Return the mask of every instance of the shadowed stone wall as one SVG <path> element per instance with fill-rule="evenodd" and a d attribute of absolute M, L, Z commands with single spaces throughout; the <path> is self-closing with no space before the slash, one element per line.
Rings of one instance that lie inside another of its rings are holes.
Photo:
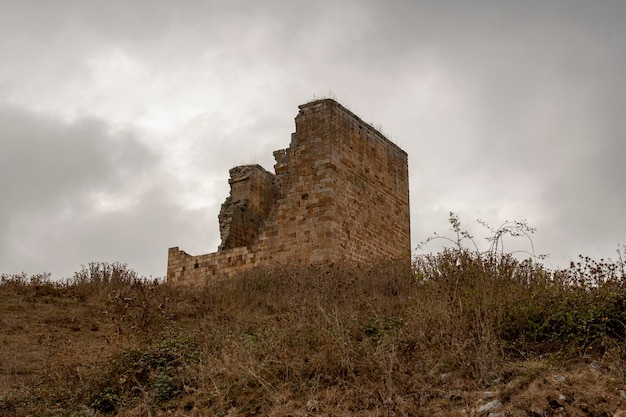
<path fill-rule="evenodd" d="M 229 171 L 230 175 L 229 183 L 231 187 L 230 195 L 222 206 L 219 216 L 221 243 L 219 250 L 223 250 L 252 245 L 258 241 L 259 232 L 276 200 L 276 193 L 273 181 L 275 176 L 258 165 L 237 166 Z"/>
<path fill-rule="evenodd" d="M 219 217 L 222 242 L 217 252 L 198 256 L 189 255 L 176 247 L 169 250 L 167 279 L 171 283 L 199 283 L 220 275 L 230 275 L 259 265 L 304 264 L 329 261 L 374 262 L 378 260 L 410 257 L 410 228 L 407 154 L 371 126 L 333 100 L 325 99 L 301 105 L 289 148 L 274 152 L 275 161 L 275 175 L 256 165 L 236 167 L 230 170 L 231 193 L 222 206 Z"/>

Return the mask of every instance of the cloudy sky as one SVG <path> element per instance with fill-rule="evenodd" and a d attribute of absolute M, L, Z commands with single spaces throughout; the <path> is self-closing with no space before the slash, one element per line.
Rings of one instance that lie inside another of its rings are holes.
<path fill-rule="evenodd" d="M 626 135 L 626 1 L 349 1 L 170 1 L 162 0 L 108 1 L 0 1 L 0 273 L 51 272 L 53 278 L 67 277 L 91 261 L 124 262 L 144 276 L 165 276 L 168 247 L 177 246 L 192 254 L 214 252 L 219 242 L 217 214 L 228 193 L 228 168 L 253 162 L 273 171 L 273 151 L 288 147 L 298 105 L 319 97 L 333 97 L 379 129 L 409 153 L 413 246 L 434 232 L 446 232 L 448 211 L 454 211 L 474 234 L 485 235 L 476 218 L 497 225 L 505 220 L 525 219 L 539 230 L 533 237 L 537 252 L 549 253 L 548 266 L 565 265 L 580 253 L 594 257 L 615 257 L 618 244 L 626 243 Z"/>

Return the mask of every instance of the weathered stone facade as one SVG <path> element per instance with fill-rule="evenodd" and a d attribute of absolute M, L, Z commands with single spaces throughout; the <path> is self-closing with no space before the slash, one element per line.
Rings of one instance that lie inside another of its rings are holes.
<path fill-rule="evenodd" d="M 231 187 L 231 193 L 221 208 L 219 218 L 221 241 L 219 251 L 253 245 L 258 241 L 258 236 L 276 200 L 277 190 L 274 184 L 274 175 L 257 165 L 250 165 L 246 166 L 239 166 L 231 169 L 229 183 Z"/>
<path fill-rule="evenodd" d="M 167 278 L 170 283 L 199 283 L 220 275 L 230 275 L 259 265 L 308 264 L 326 261 L 355 261 L 363 263 L 386 259 L 410 257 L 410 228 L 407 154 L 371 126 L 333 100 L 325 99 L 301 105 L 289 148 L 274 152 L 275 161 L 275 175 L 256 165 L 241 166 L 230 169 L 231 192 L 219 214 L 221 242 L 218 252 L 197 256 L 189 255 L 177 247 L 169 249 Z"/>

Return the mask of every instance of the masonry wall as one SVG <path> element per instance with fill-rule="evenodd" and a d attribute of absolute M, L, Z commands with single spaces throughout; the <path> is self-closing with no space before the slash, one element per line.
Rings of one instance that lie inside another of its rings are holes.
<path fill-rule="evenodd" d="M 197 256 L 189 255 L 176 247 L 170 249 L 168 259 L 168 283 L 197 283 L 223 275 L 227 276 L 256 266 L 287 264 L 309 264 L 318 262 L 350 260 L 361 262 L 372 262 L 385 259 L 410 257 L 408 169 L 407 154 L 371 126 L 333 100 L 320 100 L 300 106 L 289 148 L 275 151 L 275 175 L 258 166 L 235 167 L 230 172 L 231 193 L 220 211 L 220 231 L 222 239 L 218 252 Z"/>
<path fill-rule="evenodd" d="M 292 134 L 290 148 L 275 152 L 276 164 L 276 182 L 279 192 L 275 210 L 271 213 L 265 228 L 265 233 L 261 235 L 261 245 L 266 250 L 262 260 L 277 264 L 310 263 L 333 259 L 337 250 L 334 232 L 337 221 L 335 196 L 337 192 L 335 186 L 338 174 L 332 163 L 332 151 L 333 133 L 331 127 L 331 119 L 327 113 L 327 104 L 335 103 L 329 100 L 309 105 L 300 106 L 300 111 L 296 119 L 296 132 Z"/>
<path fill-rule="evenodd" d="M 250 250 L 246 247 L 234 248 L 203 255 L 196 256 L 190 255 L 176 247 L 168 249 L 168 264 L 167 281 L 171 284 L 176 284 L 199 285 L 207 281 L 229 276 L 252 268 L 258 264 L 257 259 L 257 255 L 254 250 Z"/>
<path fill-rule="evenodd" d="M 388 140 L 379 132 L 353 115 L 336 107 L 332 113 L 332 129 L 334 138 L 332 156 L 332 164 L 338 173 L 335 198 L 336 210 L 333 217 L 337 220 L 336 237 L 339 244 L 339 252 L 345 258 L 361 262 L 378 259 L 409 258 L 411 249 L 410 242 L 410 219 L 407 154 L 396 145 Z"/>

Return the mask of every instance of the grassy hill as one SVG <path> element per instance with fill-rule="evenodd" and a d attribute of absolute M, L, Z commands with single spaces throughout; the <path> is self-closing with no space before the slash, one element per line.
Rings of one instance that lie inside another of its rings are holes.
<path fill-rule="evenodd" d="M 532 262 L 520 262 L 508 256 L 488 256 L 466 251 L 446 251 L 441 254 L 417 258 L 412 266 L 394 262 L 369 268 L 347 265 L 259 270 L 199 288 L 171 287 L 162 283 L 145 281 L 124 265 L 92 263 L 62 283 L 49 282 L 38 276 L 3 276 L 0 285 L 0 415 L 5 416 L 333 416 L 457 416 L 478 415 L 505 416 L 625 416 L 626 407 L 626 288 L 623 264 L 585 259 L 565 271 L 551 272 Z"/>

